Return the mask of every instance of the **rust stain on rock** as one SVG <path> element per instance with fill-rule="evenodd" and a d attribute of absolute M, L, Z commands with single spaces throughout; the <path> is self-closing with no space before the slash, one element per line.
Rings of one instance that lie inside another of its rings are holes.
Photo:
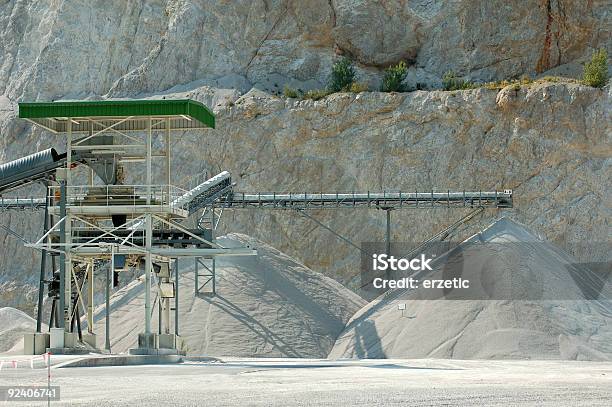
<path fill-rule="evenodd" d="M 547 13 L 547 20 L 545 34 L 545 38 L 543 48 L 539 59 L 536 65 L 536 72 L 541 73 L 549 69 L 550 69 L 550 49 L 552 41 L 552 25 L 553 21 L 551 0 L 544 0 Z"/>

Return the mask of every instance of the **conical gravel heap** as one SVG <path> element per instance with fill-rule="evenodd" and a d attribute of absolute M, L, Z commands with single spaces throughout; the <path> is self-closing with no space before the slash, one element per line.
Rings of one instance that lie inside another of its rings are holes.
<path fill-rule="evenodd" d="M 330 358 L 415 358 L 612 360 L 612 288 L 608 273 L 595 273 L 581 266 L 568 254 L 537 236 L 518 223 L 502 218 L 480 233 L 466 240 L 439 260 L 431 273 L 432 278 L 448 277 L 448 265 L 460 259 L 465 266 L 462 277 L 472 280 L 474 294 L 471 299 L 458 299 L 457 291 L 441 290 L 437 296 L 423 295 L 423 289 L 403 290 L 398 289 L 383 295 L 359 311 L 351 320 L 330 353 Z M 493 251 L 474 250 L 487 243 L 495 243 Z"/>

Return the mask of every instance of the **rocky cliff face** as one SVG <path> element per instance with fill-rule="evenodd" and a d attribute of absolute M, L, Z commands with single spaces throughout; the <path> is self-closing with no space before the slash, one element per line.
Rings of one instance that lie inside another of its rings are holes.
<path fill-rule="evenodd" d="M 527 74 L 535 75 L 552 70 L 576 74 L 580 63 L 597 47 L 612 49 L 609 39 L 612 25 L 608 0 L 530 0 L 518 2 L 479 0 L 383 0 L 263 0 L 207 1 L 203 0 L 105 1 L 77 0 L 46 2 L 31 0 L 2 1 L 0 12 L 0 92 L 12 100 L 74 98 L 102 95 L 129 96 L 142 92 L 157 92 L 196 81 L 220 88 L 233 87 L 246 91 L 253 85 L 266 90 L 281 90 L 285 83 L 304 88 L 321 86 L 326 82 L 332 59 L 337 54 L 350 55 L 357 63 L 360 78 L 377 88 L 381 67 L 406 59 L 411 66 L 408 83 L 435 86 L 446 71 L 451 70 L 475 80 L 497 80 Z"/>
<path fill-rule="evenodd" d="M 600 90 L 565 84 L 536 85 L 515 89 L 439 92 L 335 94 L 317 102 L 279 98 L 273 95 L 286 83 L 304 89 L 323 86 L 336 54 L 350 54 L 357 63 L 359 77 L 376 89 L 382 67 L 404 58 L 411 62 L 409 84 L 423 83 L 433 88 L 448 69 L 480 81 L 556 71 L 577 74 L 577 68 L 594 47 L 610 47 L 610 15 L 606 1 L 532 0 L 519 4 L 495 1 L 371 1 L 367 0 L 245 1 L 59 1 L 51 3 L 18 0 L 0 3 L 0 158 L 2 162 L 52 146 L 62 148 L 62 142 L 16 118 L 17 101 L 112 97 L 192 97 L 216 109 L 218 128 L 176 139 L 175 179 L 180 180 L 200 171 L 230 170 L 240 190 L 282 191 L 511 188 L 516 192 L 515 208 L 508 214 L 571 252 L 575 243 L 608 239 L 610 159 L 610 87 Z M 356 251 L 298 214 L 281 212 L 225 213 L 223 229 L 251 234 L 304 261 L 309 266 L 355 287 L 358 263 Z M 39 254 L 22 248 L 23 243 L 0 230 L 0 304 L 31 310 Z M 393 240 L 418 241 L 461 216 L 463 212 L 440 210 L 394 212 Z M 320 220 L 357 242 L 383 239 L 384 213 L 373 211 L 315 213 Z M 40 216 L 29 213 L 0 214 L 0 220 L 30 240 L 41 234 Z M 590 249 L 588 256 L 600 260 L 607 254 L 601 250 Z M 481 222 L 482 226 L 501 213 L 487 212 Z"/>

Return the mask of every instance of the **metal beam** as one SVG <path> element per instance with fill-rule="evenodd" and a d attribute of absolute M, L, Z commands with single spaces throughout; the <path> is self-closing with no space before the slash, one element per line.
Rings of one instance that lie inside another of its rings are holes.
<path fill-rule="evenodd" d="M 110 337 L 110 281 L 111 271 L 114 271 L 115 266 L 114 261 L 114 247 L 111 246 L 111 260 L 110 267 L 107 268 L 106 273 L 105 298 L 105 348 L 109 353 L 111 352 Z"/>
<path fill-rule="evenodd" d="M 41 334 L 42 325 L 42 321 L 44 293 L 45 279 L 46 269 L 47 251 L 43 248 L 41 252 L 40 278 L 39 279 L 39 289 L 37 307 L 37 325 L 36 332 Z M 44 215 L 43 226 L 44 233 L 46 233 L 49 226 L 49 198 L 47 193 Z"/>
<path fill-rule="evenodd" d="M 215 257 L 224 256 L 248 256 L 257 255 L 257 251 L 255 249 L 245 248 L 230 248 L 220 249 L 214 248 L 208 249 L 186 248 L 153 248 L 152 253 L 162 256 L 175 258 L 178 257 L 200 257 L 217 256 Z"/>
<path fill-rule="evenodd" d="M 175 303 L 175 335 L 178 336 L 179 334 L 179 259 L 177 258 L 174 262 L 175 284 L 175 299 L 174 297 Z"/>
<path fill-rule="evenodd" d="M 64 295 L 66 283 L 66 252 L 68 249 L 64 247 L 60 253 L 60 262 L 59 305 L 60 315 L 58 327 L 65 328 L 65 316 L 67 312 L 65 295 Z M 60 182 L 60 214 L 61 220 L 58 222 L 60 226 L 60 244 L 65 245 L 66 243 L 66 180 L 63 178 Z M 44 238 L 54 228 L 52 228 L 42 237 Z"/>
<path fill-rule="evenodd" d="M 357 245 L 347 238 L 341 235 L 315 218 L 308 214 L 303 210 L 297 210 L 297 212 L 301 214 L 307 218 L 313 221 L 336 236 L 350 245 L 356 248 L 362 252 L 362 248 Z"/>
<path fill-rule="evenodd" d="M 147 335 L 151 334 L 151 284 L 152 262 L 151 254 L 152 244 L 152 227 L 153 217 L 151 213 L 146 213 L 145 230 L 145 247 L 146 249 L 145 258 L 145 334 Z M 147 152 L 146 171 L 147 195 L 146 200 L 147 206 L 151 204 L 151 189 L 152 175 L 151 160 L 152 138 L 151 118 L 149 116 L 148 123 L 146 148 Z"/>

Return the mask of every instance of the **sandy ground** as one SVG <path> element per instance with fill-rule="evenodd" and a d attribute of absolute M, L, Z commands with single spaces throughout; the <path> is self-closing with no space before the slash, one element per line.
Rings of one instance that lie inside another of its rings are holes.
<path fill-rule="evenodd" d="M 566 405 L 603 406 L 612 405 L 612 363 L 604 362 L 530 361 L 458 361 L 426 359 L 418 360 L 365 360 L 339 361 L 296 359 L 234 359 L 216 363 L 189 362 L 179 365 L 83 368 L 52 368 L 52 383 L 61 386 L 62 400 L 51 405 L 84 406 L 147 406 L 156 405 L 179 406 L 330 406 L 396 406 L 413 405 L 424 406 L 447 405 L 562 406 Z M 0 370 L 1 385 L 45 384 L 47 378 L 45 369 L 22 369 Z M 13 403 L 18 406 L 25 403 Z"/>

